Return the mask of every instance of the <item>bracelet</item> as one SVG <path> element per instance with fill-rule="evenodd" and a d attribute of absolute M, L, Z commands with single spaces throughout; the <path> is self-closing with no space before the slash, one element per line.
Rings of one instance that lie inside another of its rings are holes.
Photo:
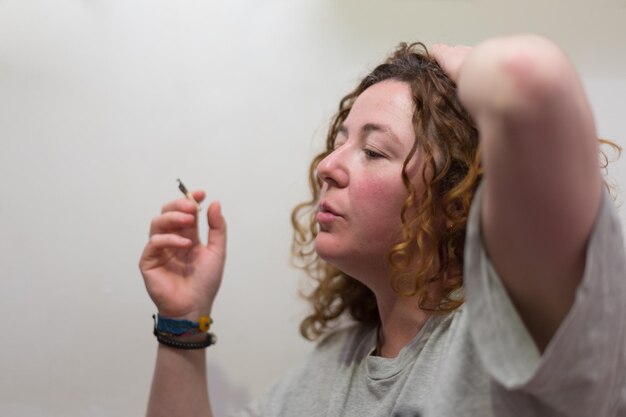
<path fill-rule="evenodd" d="M 160 316 L 157 324 L 157 316 L 153 314 L 154 325 L 154 329 L 153 333 L 157 339 L 158 342 L 167 346 L 179 349 L 189 350 L 194 349 L 203 349 L 216 343 L 218 338 L 212 333 L 206 333 L 206 337 L 204 341 L 198 342 L 183 342 L 172 338 L 173 334 L 171 333 L 163 332 L 159 330 L 159 325 L 163 319 Z M 187 332 L 179 334 L 184 336 Z M 177 321 L 172 319 L 168 319 L 166 320 Z M 183 322 L 192 323 L 186 320 Z"/>
<path fill-rule="evenodd" d="M 172 336 L 186 336 L 200 333 L 201 332 L 208 332 L 213 321 L 210 316 L 202 316 L 197 323 L 187 320 L 178 320 L 158 315 L 157 329 L 160 333 Z"/>

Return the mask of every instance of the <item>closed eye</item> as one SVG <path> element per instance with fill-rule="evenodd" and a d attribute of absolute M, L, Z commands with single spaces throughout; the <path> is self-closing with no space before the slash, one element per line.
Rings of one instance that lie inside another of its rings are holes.
<path fill-rule="evenodd" d="M 365 154 L 368 159 L 373 159 L 384 158 L 384 155 L 374 150 L 366 148 L 364 151 Z"/>

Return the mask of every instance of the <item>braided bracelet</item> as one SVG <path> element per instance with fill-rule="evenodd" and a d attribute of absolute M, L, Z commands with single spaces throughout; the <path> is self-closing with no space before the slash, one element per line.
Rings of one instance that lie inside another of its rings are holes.
<path fill-rule="evenodd" d="M 213 320 L 209 317 L 202 317 L 199 323 L 195 323 L 187 320 L 177 320 L 159 316 L 158 321 L 156 315 L 153 315 L 154 325 L 154 329 L 153 333 L 157 339 L 159 343 L 175 348 L 188 350 L 193 349 L 203 349 L 216 343 L 217 339 L 215 335 L 207 332 L 205 340 L 198 342 L 183 342 L 173 338 L 204 332 L 208 330 Z"/>

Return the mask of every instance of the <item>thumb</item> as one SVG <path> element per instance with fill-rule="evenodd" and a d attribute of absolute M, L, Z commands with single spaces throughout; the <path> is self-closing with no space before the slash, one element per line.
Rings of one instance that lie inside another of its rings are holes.
<path fill-rule="evenodd" d="M 226 222 L 221 212 L 221 205 L 218 201 L 211 203 L 207 211 L 207 219 L 209 227 L 207 246 L 208 249 L 216 251 L 224 255 L 226 251 Z"/>

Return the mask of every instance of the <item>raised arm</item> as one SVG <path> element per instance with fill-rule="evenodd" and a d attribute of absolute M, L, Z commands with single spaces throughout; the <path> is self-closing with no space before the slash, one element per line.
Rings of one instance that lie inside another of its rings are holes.
<path fill-rule="evenodd" d="M 182 198 L 164 205 L 161 214 L 152 221 L 149 241 L 145 248 L 140 261 L 140 267 L 146 287 L 161 316 L 176 319 L 197 322 L 201 316 L 210 316 L 212 305 L 222 279 L 226 248 L 226 225 L 218 203 L 213 203 L 208 210 L 209 236 L 207 246 L 199 241 L 197 222 L 198 213 L 196 206 L 192 201 Z M 207 384 L 205 350 L 183 350 L 159 344 L 155 369 L 147 413 L 148 417 L 167 416 L 189 417 L 211 416 Z M 193 343 L 205 338 L 204 333 L 172 338 L 178 342 Z M 195 191 L 192 196 L 199 202 L 205 197 L 203 191 Z"/>
<path fill-rule="evenodd" d="M 460 99 L 475 119 L 480 133 L 483 163 L 485 172 L 481 219 L 483 236 L 490 259 L 539 349 L 543 351 L 573 304 L 576 289 L 582 278 L 585 265 L 585 249 L 600 205 L 602 184 L 598 161 L 598 141 L 591 110 L 577 73 L 563 52 L 550 41 L 532 34 L 488 40 L 471 49 L 435 46 L 433 52 L 446 71 L 457 81 Z"/>

